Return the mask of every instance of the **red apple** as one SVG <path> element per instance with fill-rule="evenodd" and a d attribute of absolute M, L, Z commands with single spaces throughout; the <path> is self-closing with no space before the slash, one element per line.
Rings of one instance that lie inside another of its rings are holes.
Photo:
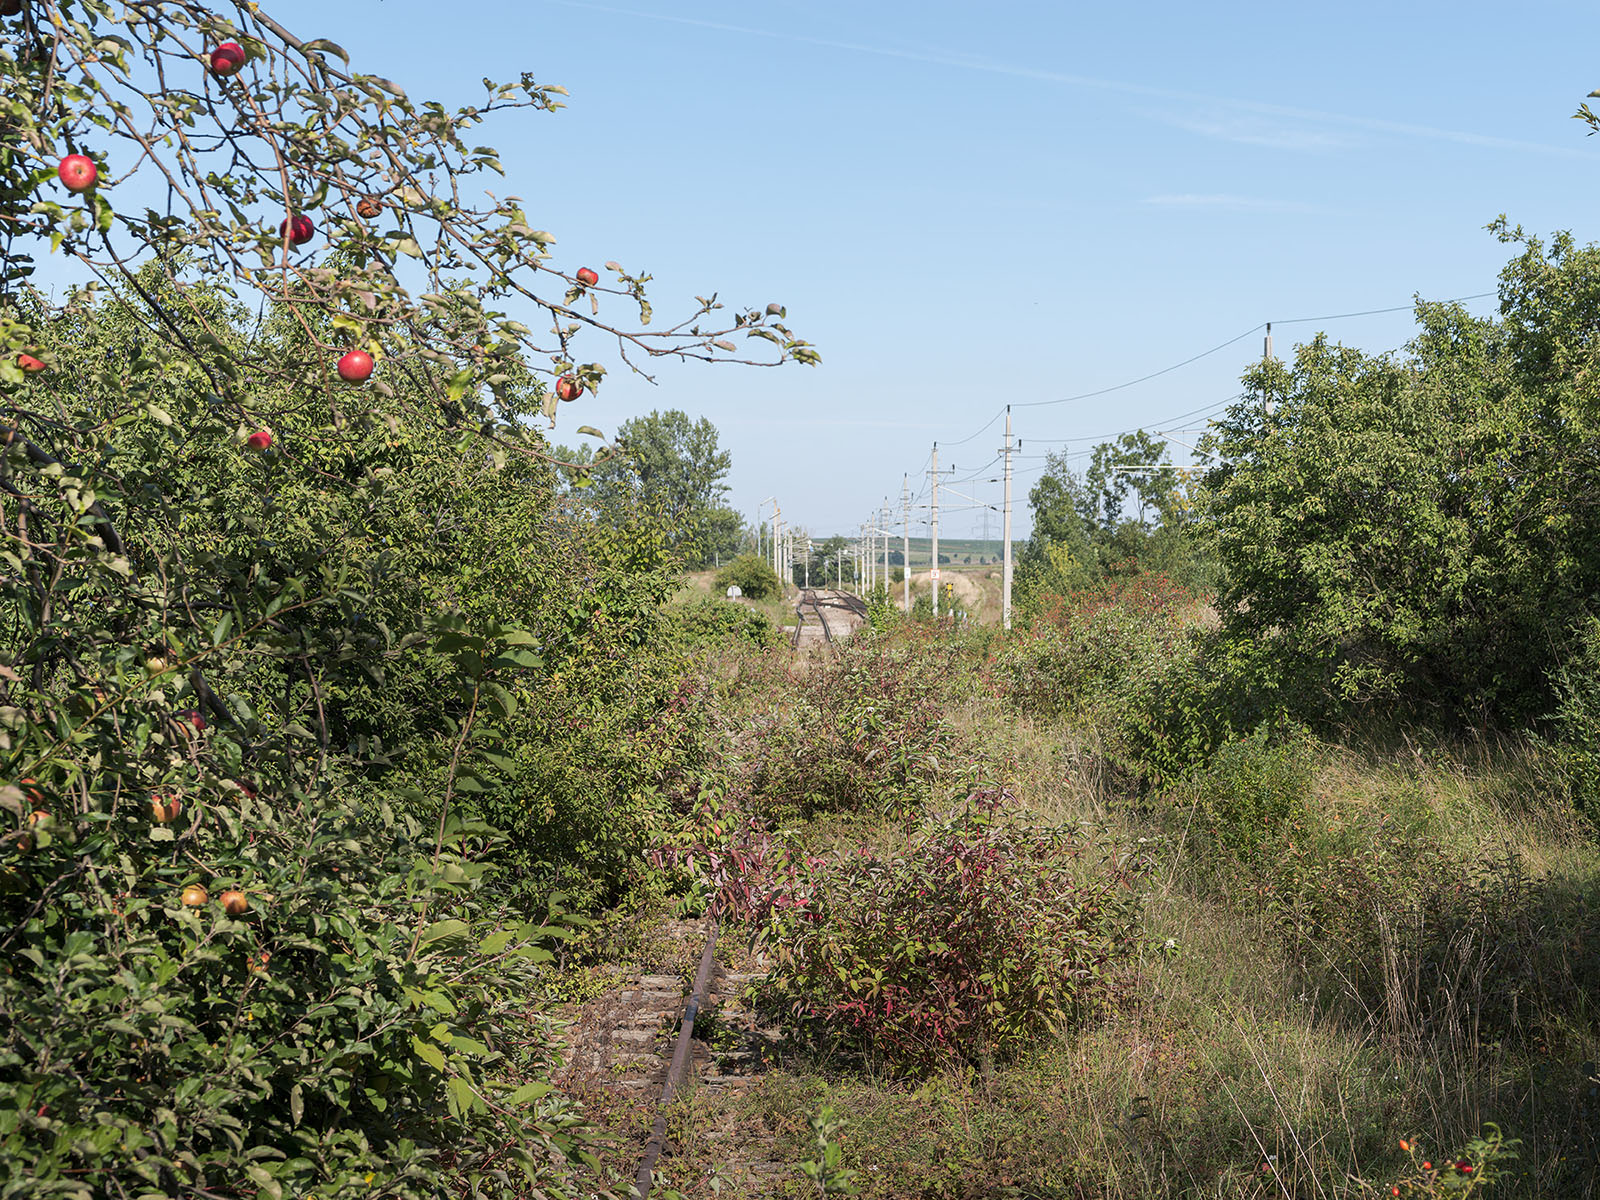
<path fill-rule="evenodd" d="M 284 220 L 280 225 L 280 236 L 284 238 L 293 246 L 300 246 L 312 240 L 315 232 L 315 224 L 309 216 L 301 214 Z"/>
<path fill-rule="evenodd" d="M 45 364 L 39 359 L 27 353 L 20 353 L 16 360 L 18 366 L 26 373 L 33 374 L 45 370 Z"/>
<path fill-rule="evenodd" d="M 202 714 L 196 710 L 183 710 L 176 714 L 177 719 L 187 723 L 193 727 L 196 732 L 204 732 L 208 724 Z"/>
<path fill-rule="evenodd" d="M 211 53 L 209 61 L 213 73 L 219 76 L 231 76 L 242 68 L 246 60 L 246 53 L 238 43 L 230 41 L 219 44 Z"/>
<path fill-rule="evenodd" d="M 227 889 L 219 897 L 219 901 L 230 916 L 240 916 L 249 909 L 248 899 L 244 893 L 236 889 Z"/>
<path fill-rule="evenodd" d="M 348 352 L 339 359 L 337 365 L 337 372 L 341 379 L 351 383 L 362 383 L 372 375 L 374 368 L 374 360 L 370 354 L 359 350 L 353 350 Z"/>
<path fill-rule="evenodd" d="M 585 286 L 593 286 L 599 282 L 599 276 L 593 269 L 585 267 L 578 270 L 576 274 L 576 278 L 578 283 Z"/>
<path fill-rule="evenodd" d="M 584 386 L 582 382 L 570 376 L 562 376 L 556 381 L 555 390 L 559 400 L 569 402 L 578 398 L 584 392 Z"/>
<path fill-rule="evenodd" d="M 359 216 L 365 219 L 371 219 L 377 217 L 382 210 L 383 206 L 381 202 L 375 198 L 369 196 L 361 199 L 356 206 L 356 211 Z"/>
<path fill-rule="evenodd" d="M 272 434 L 267 430 L 262 429 L 250 434 L 246 439 L 246 444 L 251 450 L 264 451 L 272 444 Z"/>
<path fill-rule="evenodd" d="M 198 907 L 205 904 L 209 898 L 208 890 L 203 886 L 198 884 L 191 884 L 184 888 L 181 897 L 182 903 L 188 907 Z"/>
<path fill-rule="evenodd" d="M 46 801 L 45 793 L 33 777 L 24 777 L 18 781 L 18 786 L 30 803 L 38 807 L 42 807 Z"/>
<path fill-rule="evenodd" d="M 93 187 L 97 181 L 98 170 L 94 162 L 83 154 L 72 154 L 63 158 L 58 165 L 58 175 L 62 183 L 72 192 L 81 193 Z"/>
<path fill-rule="evenodd" d="M 177 820 L 183 809 L 182 800 L 178 797 L 158 793 L 152 795 L 150 800 L 152 819 L 159 824 L 167 824 Z"/>

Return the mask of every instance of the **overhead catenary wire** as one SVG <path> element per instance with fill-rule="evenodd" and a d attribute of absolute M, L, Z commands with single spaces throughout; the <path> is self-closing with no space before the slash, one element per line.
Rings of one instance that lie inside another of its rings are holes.
<path fill-rule="evenodd" d="M 994 426 L 1009 408 L 1045 407 L 1075 402 L 1115 393 L 1164 376 L 1216 354 L 1271 326 L 1335 321 L 1414 310 L 1418 301 L 1407 304 L 1297 318 L 1278 318 L 1257 324 L 1211 347 L 1169 365 L 1122 382 L 1067 396 L 1035 401 L 1014 401 L 1002 407 L 973 432 L 960 439 L 938 441 L 936 445 L 952 448 L 975 441 Z M 1242 396 L 1238 393 L 1226 399 L 1142 425 L 1138 428 L 1160 427 L 1196 416 L 1208 416 L 1237 402 Z M 1062 438 L 1027 438 L 1030 442 L 1058 445 L 1108 441 L 1133 431 L 1126 429 L 1107 434 Z M 917 473 L 923 481 L 907 509 L 923 508 L 920 502 L 930 489 L 926 467 L 932 456 Z M 1497 296 L 1496 290 L 1443 299 L 1437 303 L 1461 303 Z M 975 481 L 1002 456 L 998 455 L 972 474 L 950 480 L 951 484 Z M 1026 469 L 1018 474 L 1031 476 L 1049 470 L 1048 455 L 1043 465 Z M 1088 457 L 1092 451 L 1054 455 L 1067 460 Z M 918 521 L 919 527 L 928 525 L 927 521 Z M 946 509 L 953 513 L 967 509 Z M 988 484 L 999 480 L 984 479 Z"/>

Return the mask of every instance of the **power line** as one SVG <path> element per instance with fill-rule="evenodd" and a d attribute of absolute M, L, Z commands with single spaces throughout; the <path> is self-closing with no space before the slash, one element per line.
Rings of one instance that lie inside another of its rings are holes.
<path fill-rule="evenodd" d="M 1272 321 L 1267 324 L 1281 325 L 1336 320 L 1414 310 L 1416 301 L 1408 305 L 1315 317 L 1307 317 Z M 1459 303 L 1498 295 L 1497 290 L 1444 300 L 1437 303 Z"/>
<path fill-rule="evenodd" d="M 1232 404 L 1241 398 L 1242 393 L 1237 393 L 1224 400 L 1212 403 L 1202 407 L 1159 419 L 1138 428 L 1147 428 L 1151 425 L 1158 426 L 1200 415 L 1206 415 Z M 1048 444 L 1062 444 L 1086 442 L 1104 442 L 1133 431 L 1125 429 L 1106 434 L 1079 437 L 1055 438 L 1027 437 L 1026 441 Z"/>
<path fill-rule="evenodd" d="M 1278 320 L 1258 324 L 1215 346 L 1169 366 L 1132 380 L 1092 391 L 1051 400 L 1016 403 L 1012 407 L 1035 407 L 1067 403 L 1098 396 L 1125 389 L 1164 375 L 1219 352 L 1270 325 L 1281 325 L 1338 320 L 1412 310 L 1416 305 L 1412 304 L 1362 311 Z M 1438 303 L 1460 303 L 1499 294 L 1492 291 L 1447 299 Z"/>
<path fill-rule="evenodd" d="M 1061 404 L 1099 396 L 1131 387 L 1177 370 L 1218 352 L 1265 328 L 1266 322 L 1255 326 L 1207 350 L 1172 365 L 1132 380 L 1092 391 L 1056 399 L 1019 403 L 1014 407 L 1034 407 Z"/>
<path fill-rule="evenodd" d="M 940 444 L 949 447 L 958 446 L 971 441 L 980 436 L 991 427 L 1004 415 L 1005 409 L 1003 405 L 1000 410 L 975 432 L 967 437 L 957 441 L 941 442 Z"/>
<path fill-rule="evenodd" d="M 951 447 L 967 444 L 982 436 L 1004 415 L 1008 407 L 1044 407 L 1090 399 L 1130 388 L 1173 372 L 1217 353 L 1274 324 L 1283 325 L 1333 321 L 1414 310 L 1417 300 L 1411 304 L 1307 317 L 1280 319 L 1258 324 L 1212 347 L 1170 365 L 1118 384 L 1059 398 L 1028 402 L 1013 402 L 999 410 L 974 432 L 959 440 L 936 443 Z M 1227 399 L 1152 422 L 1157 427 L 1196 416 L 1207 416 L 1235 402 L 1241 397 L 1237 394 Z M 1070 444 L 1111 440 L 1130 430 L 1123 430 L 1112 434 L 1055 439 L 1031 438 L 1025 440 L 1052 444 Z M 1494 290 L 1447 299 L 1437 303 L 1461 303 L 1498 295 Z M 998 455 L 974 473 L 951 483 L 971 482 L 1000 459 Z M 916 507 L 928 489 L 925 459 L 922 484 L 910 507 Z M 1087 457 L 1088 451 L 1059 455 L 1063 459 Z M 1048 465 L 1026 471 L 1030 475 L 1048 469 Z"/>

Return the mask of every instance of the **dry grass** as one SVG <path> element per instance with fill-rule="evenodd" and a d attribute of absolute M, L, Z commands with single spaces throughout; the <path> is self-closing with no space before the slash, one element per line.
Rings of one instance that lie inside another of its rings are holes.
<path fill-rule="evenodd" d="M 1005 709 L 966 678 L 951 680 L 948 714 L 978 758 L 962 781 L 1006 784 L 1037 820 L 1086 826 L 1100 842 L 1149 852 L 1139 960 L 1115 1007 L 986 1078 L 960 1065 L 932 1079 L 902 1081 L 797 1048 L 746 1097 L 697 1097 L 684 1108 L 672 1179 L 686 1196 L 804 1195 L 795 1165 L 811 1152 L 806 1120 L 826 1101 L 845 1118 L 844 1152 L 867 1197 L 1273 1197 L 1314 1200 L 1383 1196 L 1411 1170 L 1402 1136 L 1439 1155 L 1456 1151 L 1491 1120 L 1523 1140 L 1519 1170 L 1490 1196 L 1596 1197 L 1600 1185 L 1600 852 L 1557 788 L 1538 749 L 1512 745 L 1357 752 L 1319 745 L 1306 803 L 1254 861 L 1231 861 L 1202 843 L 1186 796 L 1137 800 L 1116 794 L 1094 727 L 1031 720 Z M 815 846 L 895 845 L 901 828 L 858 815 L 828 818 L 812 827 Z"/>

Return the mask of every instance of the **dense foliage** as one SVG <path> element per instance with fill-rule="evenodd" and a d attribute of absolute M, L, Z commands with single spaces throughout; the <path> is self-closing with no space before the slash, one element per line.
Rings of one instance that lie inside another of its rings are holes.
<path fill-rule="evenodd" d="M 1600 479 L 1592 451 L 1597 409 L 1594 319 L 1600 308 L 1600 250 L 1561 234 L 1547 245 L 1501 224 L 1496 229 L 1523 250 L 1502 272 L 1499 319 L 1475 319 L 1456 305 L 1418 304 L 1420 331 L 1406 356 L 1370 356 L 1317 339 L 1299 349 L 1293 365 L 1267 364 L 1246 381 L 1275 402 L 1270 418 L 1258 403 L 1240 403 L 1219 424 L 1214 441 L 1219 463 L 1209 476 L 1201 507 L 1226 578 L 1218 602 L 1228 640 L 1272 658 L 1300 705 L 1339 713 L 1370 705 L 1433 721 L 1527 722 L 1549 710 L 1552 675 L 1590 612 L 1600 573 Z"/>
<path fill-rule="evenodd" d="M 708 419 L 691 420 L 679 409 L 625 419 L 613 435 L 618 454 L 603 458 L 583 473 L 584 499 L 602 521 L 627 522 L 630 514 L 644 508 L 661 514 L 674 552 L 687 568 L 696 569 L 736 555 L 744 540 L 744 518 L 726 503 L 728 488 L 725 480 L 732 463 L 730 452 L 719 448 L 717 431 Z M 558 447 L 556 454 L 564 460 L 587 465 L 595 460 L 589 446 L 574 451 Z"/>
<path fill-rule="evenodd" d="M 771 812 L 876 811 L 904 817 L 916 814 L 958 768 L 956 729 L 945 710 L 946 682 L 942 677 L 957 652 L 940 641 L 858 637 L 846 644 L 837 656 L 815 665 L 785 690 L 776 693 L 749 719 L 756 752 L 751 755 L 742 785 L 760 809 Z"/>
<path fill-rule="evenodd" d="M 1023 825 L 1007 813 L 1012 798 L 993 790 L 974 794 L 957 814 L 922 826 L 904 853 L 889 857 L 866 847 L 836 859 L 809 857 L 797 862 L 768 899 L 768 919 L 759 936 L 775 957 L 770 986 L 804 1027 L 824 1038 L 867 1052 L 896 1071 L 924 1070 L 960 1058 L 987 1068 L 1034 1045 L 1040 1034 L 1085 1016 L 1115 993 L 1130 949 L 1135 910 L 1119 892 L 1137 867 L 1116 861 L 1078 875 L 1073 862 L 1086 849 L 1064 829 Z"/>
<path fill-rule="evenodd" d="M 500 163 L 467 133 L 497 109 L 555 109 L 563 92 L 525 77 L 458 111 L 412 102 L 394 82 L 352 71 L 342 48 L 289 33 L 257 7 L 32 0 L 0 10 L 0 757 L 0 959 L 0 1152 L 7 1195 L 432 1196 L 449 1186 L 488 1196 L 596 1190 L 589 1127 L 546 1081 L 552 1044 L 536 1005 L 552 943 L 567 935 L 556 887 L 595 901 L 625 885 L 660 797 L 698 750 L 671 652 L 653 650 L 674 562 L 668 527 L 648 505 L 615 525 L 590 522 L 554 493 L 549 450 L 532 419 L 601 386 L 603 366 L 574 360 L 585 335 L 603 335 L 621 357 L 737 358 L 731 334 L 767 343 L 774 361 L 815 359 L 770 313 L 700 304 L 695 321 L 654 333 L 642 274 L 556 270 L 546 234 L 510 199 L 473 208 L 474 175 Z M 60 306 L 27 285 L 44 251 L 59 251 Z M 510 302 L 554 320 L 548 340 L 502 308 Z M 624 302 L 642 329 L 601 317 Z"/>
<path fill-rule="evenodd" d="M 1076 592 L 1143 573 L 1164 575 L 1194 587 L 1211 583 L 1209 565 L 1189 523 L 1193 499 L 1184 474 L 1167 462 L 1167 444 L 1138 429 L 1092 449 L 1089 464 L 1080 474 L 1066 455 L 1051 453 L 1044 471 L 1028 493 L 1033 529 L 1017 560 L 1014 601 L 1025 614 L 1043 611 Z"/>
<path fill-rule="evenodd" d="M 762 557 L 752 554 L 743 554 L 721 567 L 713 579 L 717 590 L 724 593 L 731 587 L 738 587 L 742 596 L 757 600 L 777 596 L 780 591 L 780 580 L 769 561 Z"/>

